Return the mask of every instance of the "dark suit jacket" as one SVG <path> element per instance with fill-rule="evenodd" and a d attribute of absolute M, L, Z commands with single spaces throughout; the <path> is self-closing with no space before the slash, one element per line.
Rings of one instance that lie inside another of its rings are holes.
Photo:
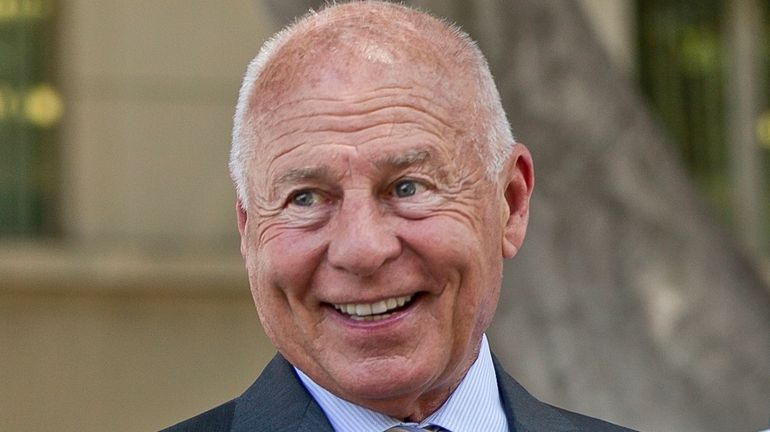
<path fill-rule="evenodd" d="M 298 379 L 291 365 L 279 354 L 269 363 L 255 383 L 239 397 L 211 410 L 164 430 L 164 432 L 333 432 L 332 427 L 321 409 Z M 500 393 L 510 430 L 517 432 L 622 432 L 628 429 L 548 405 L 537 400 L 506 373 L 495 358 L 495 367 Z"/>

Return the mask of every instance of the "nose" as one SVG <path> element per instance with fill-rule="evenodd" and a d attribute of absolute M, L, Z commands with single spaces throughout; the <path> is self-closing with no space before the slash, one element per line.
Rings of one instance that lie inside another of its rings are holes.
<path fill-rule="evenodd" d="M 328 260 L 332 267 L 354 274 L 361 277 L 371 276 L 386 263 L 399 256 L 401 252 L 401 242 L 393 230 L 392 224 L 387 222 L 382 210 L 372 196 L 359 196 L 355 197 L 346 197 L 335 217 L 327 254 Z"/>

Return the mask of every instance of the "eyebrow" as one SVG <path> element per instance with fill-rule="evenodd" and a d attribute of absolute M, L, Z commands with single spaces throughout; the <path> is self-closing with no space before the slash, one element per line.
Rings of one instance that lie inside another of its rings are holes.
<path fill-rule="evenodd" d="M 429 151 L 421 149 L 415 149 L 399 154 L 385 155 L 376 159 L 374 163 L 377 167 L 400 168 L 407 167 L 419 163 L 425 162 L 431 158 L 431 154 Z"/>
<path fill-rule="evenodd" d="M 315 167 L 306 167 L 290 169 L 279 176 L 274 183 L 275 187 L 286 184 L 299 182 L 310 179 L 328 178 L 332 176 L 331 170 L 325 166 L 317 166 Z"/>

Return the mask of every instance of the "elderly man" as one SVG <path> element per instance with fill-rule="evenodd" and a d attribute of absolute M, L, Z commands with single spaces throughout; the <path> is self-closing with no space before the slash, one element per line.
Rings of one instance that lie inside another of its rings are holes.
<path fill-rule="evenodd" d="M 268 41 L 248 68 L 240 93 L 235 118 L 230 168 L 237 191 L 237 221 L 253 298 L 263 327 L 279 353 L 253 385 L 239 398 L 173 427 L 170 431 L 334 431 L 437 430 L 456 431 L 618 431 L 627 429 L 539 403 L 506 374 L 492 356 L 484 334 L 493 317 L 501 287 L 502 258 L 515 256 L 525 237 L 534 170 L 528 149 L 515 143 L 485 59 L 467 35 L 423 13 L 389 3 L 369 1 L 333 5 L 303 18 Z"/>

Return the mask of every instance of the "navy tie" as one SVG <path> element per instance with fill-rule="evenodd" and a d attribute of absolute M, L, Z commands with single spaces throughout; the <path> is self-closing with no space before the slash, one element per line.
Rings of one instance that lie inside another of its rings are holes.
<path fill-rule="evenodd" d="M 393 427 L 386 430 L 385 432 L 420 432 L 433 431 L 435 432 L 444 431 L 446 430 L 436 426 L 429 426 L 422 428 L 414 426 L 404 425 Z"/>

